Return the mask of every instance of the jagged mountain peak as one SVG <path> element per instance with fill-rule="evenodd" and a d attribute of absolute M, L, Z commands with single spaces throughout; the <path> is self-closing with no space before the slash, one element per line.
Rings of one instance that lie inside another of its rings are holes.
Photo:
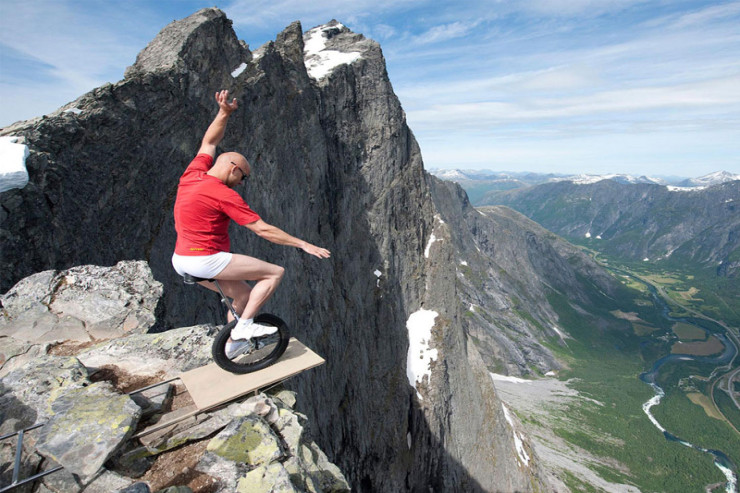
<path fill-rule="evenodd" d="M 225 64 L 230 71 L 251 57 L 248 50 L 238 40 L 232 28 L 232 23 L 219 8 L 205 8 L 183 19 L 174 21 L 167 26 L 137 55 L 136 62 L 125 70 L 125 78 L 127 79 L 140 75 L 174 70 L 181 71 L 193 70 L 200 72 L 206 65 Z"/>

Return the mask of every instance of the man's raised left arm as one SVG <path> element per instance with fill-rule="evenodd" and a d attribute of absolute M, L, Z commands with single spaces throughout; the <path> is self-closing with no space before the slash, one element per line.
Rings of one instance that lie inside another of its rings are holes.
<path fill-rule="evenodd" d="M 197 154 L 207 154 L 214 158 L 216 153 L 216 148 L 222 140 L 224 136 L 226 127 L 231 113 L 237 109 L 238 105 L 236 98 L 233 98 L 231 102 L 228 101 L 228 90 L 223 90 L 215 94 L 215 98 L 219 106 L 219 110 L 215 118 L 206 131 Z"/>

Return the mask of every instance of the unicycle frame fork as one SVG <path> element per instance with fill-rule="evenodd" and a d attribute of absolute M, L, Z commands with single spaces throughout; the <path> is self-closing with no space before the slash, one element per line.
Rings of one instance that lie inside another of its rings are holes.
<path fill-rule="evenodd" d="M 240 316 L 237 313 L 233 305 L 229 300 L 224 293 L 217 280 L 213 279 L 208 281 L 214 283 L 221 297 L 221 301 L 230 311 L 234 317 L 235 320 L 239 320 Z"/>

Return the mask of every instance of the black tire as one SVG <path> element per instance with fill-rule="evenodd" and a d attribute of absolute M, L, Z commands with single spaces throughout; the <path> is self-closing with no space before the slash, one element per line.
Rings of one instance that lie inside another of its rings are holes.
<path fill-rule="evenodd" d="M 231 330 L 235 326 L 236 320 L 226 324 L 218 333 L 213 343 L 212 352 L 215 363 L 224 370 L 237 374 L 245 374 L 263 369 L 271 365 L 281 357 L 287 348 L 290 337 L 288 328 L 285 322 L 277 316 L 269 314 L 260 314 L 255 317 L 254 321 L 262 325 L 271 325 L 278 328 L 277 333 L 267 336 L 252 339 L 253 348 L 233 360 L 226 357 L 225 346 L 230 336 Z"/>

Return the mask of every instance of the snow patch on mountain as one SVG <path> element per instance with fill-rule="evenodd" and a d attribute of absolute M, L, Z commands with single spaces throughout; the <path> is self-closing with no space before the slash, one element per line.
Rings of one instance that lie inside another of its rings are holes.
<path fill-rule="evenodd" d="M 304 62 L 309 76 L 316 80 L 320 80 L 330 74 L 336 67 L 346 64 L 350 64 L 361 58 L 361 52 L 344 52 L 326 49 L 326 44 L 331 34 L 339 31 L 345 27 L 341 23 L 331 24 L 317 27 L 308 31 L 304 37 Z"/>
<path fill-rule="evenodd" d="M 4 192 L 8 190 L 16 188 L 21 189 L 25 187 L 29 180 L 29 176 L 26 167 L 26 160 L 30 154 L 28 146 L 19 142 L 20 138 L 13 136 L 0 137 L 0 192 Z"/>

